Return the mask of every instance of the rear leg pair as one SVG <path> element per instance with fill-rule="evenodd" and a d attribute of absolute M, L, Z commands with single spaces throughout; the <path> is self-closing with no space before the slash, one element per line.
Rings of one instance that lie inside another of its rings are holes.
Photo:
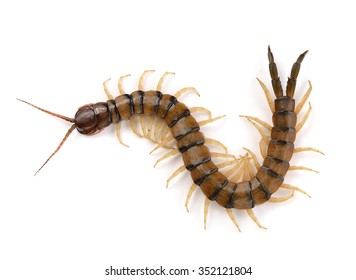
<path fill-rule="evenodd" d="M 260 152 L 263 158 L 266 158 L 268 145 L 271 138 L 271 134 L 272 126 L 258 118 L 250 116 L 241 116 L 251 122 L 258 131 L 261 136 L 261 139 L 259 143 Z M 274 61 L 273 55 L 269 47 L 268 50 L 268 56 L 270 64 L 269 64 L 272 81 L 273 90 L 276 97 L 280 97 L 283 96 L 283 92 L 278 74 L 277 67 Z M 299 56 L 292 68 L 291 75 L 288 79 L 286 91 L 286 95 L 293 99 L 296 85 L 296 81 L 302 61 L 307 52 L 307 51 Z M 310 197 L 307 193 L 298 187 L 283 183 L 280 187 L 286 189 L 291 190 L 291 193 L 285 196 L 279 197 L 271 197 L 269 201 L 274 203 L 279 202 L 283 202 L 293 197 L 295 190 Z M 312 86 L 310 81 L 308 81 L 308 89 L 295 109 L 296 116 L 299 114 L 309 98 L 312 90 Z M 275 113 L 274 102 L 272 96 L 265 84 L 257 78 L 258 81 L 262 88 L 272 113 Z M 312 108 L 309 101 L 309 106 L 306 112 L 296 126 L 297 133 L 302 129 L 310 114 Z M 317 149 L 310 147 L 300 147 L 294 149 L 294 153 L 311 151 L 309 152 L 316 152 L 324 155 L 324 153 Z M 303 166 L 290 166 L 288 170 L 302 170 L 316 172 L 316 170 Z M 254 164 L 256 169 L 259 169 L 260 165 L 256 157 L 252 155 L 251 151 L 248 151 L 254 159 Z"/>

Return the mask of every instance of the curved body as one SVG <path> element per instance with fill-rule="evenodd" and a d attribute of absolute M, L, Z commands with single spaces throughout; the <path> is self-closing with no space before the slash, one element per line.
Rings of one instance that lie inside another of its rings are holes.
<path fill-rule="evenodd" d="M 152 116 L 162 119 L 170 129 L 173 137 L 176 141 L 177 147 L 182 156 L 185 168 L 190 172 L 193 182 L 200 187 L 202 191 L 209 200 L 215 201 L 226 209 L 234 208 L 239 209 L 250 209 L 269 200 L 272 194 L 276 192 L 283 183 L 285 175 L 290 167 L 289 163 L 294 151 L 294 143 L 298 129 L 295 109 L 295 101 L 293 97 L 300 66 L 307 52 L 302 53 L 293 65 L 290 76 L 288 80 L 285 95 L 283 92 L 276 65 L 270 48 L 268 48 L 269 67 L 272 85 L 275 96 L 274 107 L 270 94 L 266 95 L 273 112 L 271 133 L 266 155 L 256 174 L 251 180 L 235 183 L 230 181 L 221 173 L 213 162 L 209 150 L 205 145 L 205 139 L 197 122 L 186 105 L 178 101 L 176 97 L 168 94 L 164 94 L 160 91 L 161 80 L 156 90 L 142 91 L 142 75 L 139 84 L 139 90 L 112 98 L 103 84 L 105 91 L 109 97 L 109 101 L 86 105 L 79 108 L 74 118 L 70 118 L 47 111 L 25 101 L 20 100 L 40 110 L 74 123 L 71 127 L 58 147 L 37 172 L 38 172 L 59 149 L 72 131 L 76 129 L 82 134 L 91 135 L 99 132 L 111 124 L 117 124 L 138 115 Z M 119 85 L 120 93 L 123 93 L 121 89 L 121 79 Z M 268 92 L 263 84 L 264 91 Z"/>
<path fill-rule="evenodd" d="M 210 152 L 204 144 L 205 140 L 197 121 L 191 114 L 187 106 L 177 100 L 174 96 L 156 91 L 135 91 L 129 95 L 127 94 L 118 96 L 113 100 L 87 105 L 79 109 L 75 117 L 75 124 L 80 127 L 79 132 L 86 133 L 95 133 L 108 126 L 130 118 L 137 115 L 155 116 L 162 119 L 170 129 L 177 143 L 177 147 L 182 156 L 185 167 L 190 172 L 193 182 L 200 187 L 203 192 L 210 200 L 214 200 L 219 204 L 226 208 L 249 209 L 268 200 L 272 194 L 278 190 L 289 167 L 289 161 L 293 153 L 295 136 L 296 116 L 294 112 L 295 102 L 290 97 L 284 96 L 280 97 L 275 100 L 276 111 L 273 115 L 273 127 L 267 155 L 262 165 L 254 178 L 249 181 L 235 183 L 228 180 L 218 169 L 211 159 Z M 89 120 L 88 124 L 83 120 Z M 88 118 L 88 114 L 93 116 Z M 95 124 L 91 121 L 95 119 Z"/>

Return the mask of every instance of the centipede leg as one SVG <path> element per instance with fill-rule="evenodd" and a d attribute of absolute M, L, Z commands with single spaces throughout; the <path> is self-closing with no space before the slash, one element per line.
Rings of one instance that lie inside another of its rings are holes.
<path fill-rule="evenodd" d="M 221 115 L 223 116 L 214 117 L 216 118 L 211 118 L 206 120 L 200 121 L 198 122 L 199 126 L 203 126 L 210 123 L 214 122 L 222 118 L 226 117 L 226 115 Z"/>
<path fill-rule="evenodd" d="M 139 132 L 137 128 L 138 124 L 137 126 L 137 118 L 135 117 L 136 118 L 131 118 L 129 122 L 130 122 L 130 125 L 131 129 L 134 133 L 135 134 L 139 137 L 144 137 L 144 135 Z"/>
<path fill-rule="evenodd" d="M 211 111 L 203 107 L 193 107 L 189 109 L 191 113 L 206 113 L 208 115 L 208 119 L 211 119 L 211 115 L 212 115 Z"/>
<path fill-rule="evenodd" d="M 285 189 L 294 190 L 292 191 L 297 191 L 311 198 L 311 196 L 303 190 L 295 186 L 291 186 L 293 185 L 283 183 L 280 187 Z"/>
<path fill-rule="evenodd" d="M 151 73 L 156 71 L 154 70 L 145 70 L 142 74 L 139 80 L 138 86 L 138 90 L 143 91 L 143 83 L 145 78 L 148 73 Z"/>
<path fill-rule="evenodd" d="M 161 148 L 173 148 L 174 150 L 174 147 L 168 145 L 170 142 L 174 140 L 175 139 L 171 136 L 173 135 L 167 136 L 166 137 L 167 127 L 165 127 L 161 135 L 162 136 L 160 140 L 154 148 L 150 152 L 150 154 L 157 150 Z"/>
<path fill-rule="evenodd" d="M 179 150 L 177 149 L 173 149 L 175 150 L 172 150 L 161 157 L 157 160 L 154 166 L 155 168 L 157 164 L 163 160 L 164 160 L 172 156 L 174 156 L 178 154 L 179 154 Z"/>
<path fill-rule="evenodd" d="M 206 144 L 211 144 L 216 146 L 219 147 L 225 151 L 226 154 L 227 152 L 227 147 L 219 141 L 211 138 L 206 138 L 205 141 Z"/>
<path fill-rule="evenodd" d="M 261 166 L 257 159 L 257 156 L 250 150 L 246 148 L 242 148 L 245 150 L 251 155 L 254 165 L 257 171 L 258 169 L 259 171 L 260 166 Z"/>
<path fill-rule="evenodd" d="M 273 100 L 271 94 L 266 86 L 262 81 L 257 78 L 257 80 L 262 88 L 264 92 L 266 98 L 269 106 L 273 114 L 275 111 L 275 109 Z"/>
<path fill-rule="evenodd" d="M 263 229 L 267 229 L 267 228 L 261 225 L 257 218 L 254 214 L 253 210 L 251 209 L 247 209 L 247 211 L 246 209 L 247 213 L 250 217 L 255 223 L 257 226 Z"/>
<path fill-rule="evenodd" d="M 171 72 L 165 72 L 161 78 L 160 79 L 157 85 L 156 90 L 162 92 L 163 84 L 164 81 L 168 75 L 175 75 L 175 73 Z"/>
<path fill-rule="evenodd" d="M 305 152 L 307 151 L 319 153 L 323 155 L 324 155 L 326 154 L 321 151 L 317 149 L 310 147 L 298 147 L 300 148 L 295 148 L 294 151 L 294 153 Z"/>
<path fill-rule="evenodd" d="M 130 76 L 130 74 L 126 74 L 128 75 L 121 76 L 119 79 L 118 84 L 118 88 L 120 95 L 124 95 L 125 93 L 125 92 L 123 88 L 122 83 L 124 79 Z"/>
<path fill-rule="evenodd" d="M 240 228 L 235 217 L 232 212 L 232 209 L 230 208 L 226 208 L 226 211 L 228 215 L 232 221 L 239 231 L 240 232 L 241 232 Z"/>
<path fill-rule="evenodd" d="M 199 96 L 200 96 L 199 92 L 193 87 L 186 87 L 184 88 L 183 88 L 174 94 L 174 96 L 178 99 L 180 98 L 182 94 L 189 92 L 194 93 Z"/>
<path fill-rule="evenodd" d="M 184 165 L 181 166 L 176 170 L 172 173 L 172 175 L 168 178 L 166 183 L 166 187 L 168 187 L 170 181 L 180 174 L 181 173 L 185 171 L 186 169 Z"/>
<path fill-rule="evenodd" d="M 242 180 L 244 181 L 248 181 L 252 179 L 253 175 L 252 165 L 251 164 L 248 155 L 248 153 L 246 153 L 245 158 L 244 162 L 243 160 L 242 171 L 243 169 L 242 176 Z"/>
<path fill-rule="evenodd" d="M 255 122 L 266 128 L 267 130 L 271 131 L 272 129 L 271 125 L 270 125 L 266 122 L 263 121 L 256 117 L 243 115 L 241 115 L 239 116 Z"/>
<path fill-rule="evenodd" d="M 140 116 L 140 123 L 142 132 L 144 137 L 149 140 L 153 142 L 158 143 L 154 138 L 154 135 L 152 134 L 153 126 L 154 123 L 157 119 L 152 116 Z"/>
<path fill-rule="evenodd" d="M 294 196 L 294 190 L 291 190 L 293 191 L 289 194 L 284 196 L 278 197 L 270 197 L 269 202 L 274 203 L 279 203 L 284 202 L 290 199 Z"/>
<path fill-rule="evenodd" d="M 247 156 L 246 155 L 242 157 L 241 157 L 230 162 L 228 162 L 228 165 L 236 164 L 226 172 L 225 173 L 224 175 L 231 181 L 238 182 L 243 175 L 242 172 L 240 172 L 243 166 L 245 159 L 246 161 Z M 221 167 L 223 167 L 227 166 L 227 164 L 225 164 Z M 219 167 L 220 169 L 220 166 Z"/>
<path fill-rule="evenodd" d="M 312 107 L 309 101 L 309 106 L 308 110 L 303 117 L 301 121 L 297 124 L 295 129 L 296 129 L 297 132 L 299 132 L 301 128 L 302 128 L 309 116 L 312 109 Z"/>
<path fill-rule="evenodd" d="M 160 142 L 159 141 L 159 139 L 162 134 L 162 126 L 164 125 L 163 121 L 160 121 L 158 125 L 155 126 L 154 137 L 156 143 Z M 157 118 L 156 121 L 158 120 Z"/>
<path fill-rule="evenodd" d="M 153 128 L 154 124 L 157 119 L 158 118 L 150 117 L 148 123 L 147 131 L 147 135 L 148 139 L 154 142 L 153 133 Z"/>
<path fill-rule="evenodd" d="M 230 166 L 234 166 L 231 168 L 226 172 L 224 172 L 224 175 L 229 179 L 230 179 L 229 176 L 236 170 L 233 170 L 238 168 L 238 165 L 241 160 L 241 158 L 236 158 L 236 157 L 231 160 L 224 162 L 216 164 L 216 166 L 218 169 L 222 169 Z"/>
<path fill-rule="evenodd" d="M 148 119 L 144 116 L 140 116 L 140 124 L 143 135 L 143 137 L 148 138 L 147 130 L 146 121 Z"/>
<path fill-rule="evenodd" d="M 211 158 L 217 158 L 232 159 L 236 160 L 236 157 L 233 155 L 227 154 L 225 153 L 211 152 Z"/>
<path fill-rule="evenodd" d="M 291 171 L 300 170 L 309 171 L 317 173 L 319 173 L 319 172 L 313 169 L 307 167 L 301 166 L 290 166 L 288 170 Z"/>
<path fill-rule="evenodd" d="M 267 155 L 268 144 L 270 139 L 270 137 L 264 137 L 260 140 L 259 145 L 260 152 L 263 158 L 265 158 Z"/>
<path fill-rule="evenodd" d="M 310 81 L 308 81 L 309 86 L 307 91 L 304 95 L 301 100 L 298 104 L 295 109 L 295 113 L 298 115 L 301 110 L 304 106 L 307 100 L 308 100 L 312 90 L 312 85 Z"/>
<path fill-rule="evenodd" d="M 208 209 L 210 205 L 210 201 L 211 202 L 208 198 L 205 199 L 204 208 L 204 229 L 206 229 L 206 225 L 208 213 Z"/>
<path fill-rule="evenodd" d="M 193 193 L 194 193 L 198 186 L 194 183 L 193 182 L 187 194 L 185 205 L 187 212 L 189 212 L 189 208 L 188 208 L 191 197 Z"/>
<path fill-rule="evenodd" d="M 229 169 L 228 170 L 224 172 L 225 177 L 226 177 L 231 181 L 235 181 L 230 176 L 238 171 L 241 165 L 241 158 L 236 158 L 235 156 L 227 154 L 219 153 L 212 153 L 211 156 L 212 158 L 215 157 L 215 154 L 219 154 L 216 157 L 227 159 L 233 159 L 228 161 L 227 161 L 216 164 L 217 169 L 221 169 L 229 167 Z"/>
<path fill-rule="evenodd" d="M 270 135 L 265 132 L 262 128 L 261 126 L 260 126 L 255 122 L 249 119 L 247 119 L 257 130 L 261 136 L 262 137 L 259 143 L 260 153 L 264 159 L 267 153 L 268 144 L 270 139 Z"/>
<path fill-rule="evenodd" d="M 110 78 L 106 80 L 103 82 L 104 91 L 107 96 L 109 100 L 113 100 L 114 99 L 113 96 L 109 91 L 107 87 L 107 83 L 112 79 Z"/>
<path fill-rule="evenodd" d="M 122 139 L 121 138 L 120 131 L 121 127 L 121 123 L 118 123 L 116 126 L 116 135 L 120 143 L 126 147 L 130 148 L 129 147 L 127 144 L 123 143 Z"/>

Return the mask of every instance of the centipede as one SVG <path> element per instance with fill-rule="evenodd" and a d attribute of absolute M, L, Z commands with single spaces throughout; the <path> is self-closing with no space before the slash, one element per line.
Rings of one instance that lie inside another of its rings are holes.
<path fill-rule="evenodd" d="M 153 70 L 145 70 L 139 80 L 137 89 L 130 94 L 125 93 L 122 81 L 130 75 L 120 77 L 118 83 L 119 96 L 113 97 L 107 86 L 108 79 L 103 84 L 104 90 L 108 98 L 106 102 L 91 103 L 80 107 L 73 118 L 68 117 L 46 110 L 21 99 L 18 100 L 46 113 L 72 123 L 69 129 L 58 146 L 37 171 L 35 176 L 60 149 L 64 143 L 75 129 L 81 134 L 90 136 L 99 133 L 112 124 L 116 124 L 116 135 L 121 144 L 127 146 L 122 140 L 120 133 L 122 121 L 129 121 L 133 132 L 139 136 L 147 138 L 156 144 L 154 151 L 160 148 L 166 148 L 171 150 L 159 158 L 156 164 L 172 156 L 181 155 L 183 163 L 167 180 L 167 184 L 180 173 L 188 171 L 193 182 L 187 194 L 186 203 L 187 211 L 190 199 L 193 193 L 198 187 L 205 196 L 204 211 L 204 229 L 206 225 L 209 204 L 214 202 L 223 207 L 236 227 L 241 231 L 232 209 L 245 210 L 250 217 L 260 228 L 264 228 L 255 215 L 252 209 L 257 206 L 267 202 L 283 202 L 293 197 L 295 191 L 308 195 L 304 190 L 284 182 L 285 175 L 291 170 L 317 171 L 303 166 L 292 166 L 290 162 L 294 153 L 309 151 L 324 154 L 313 147 L 294 147 L 296 137 L 308 118 L 312 108 L 310 102 L 307 110 L 303 117 L 298 121 L 298 116 L 305 105 L 312 91 L 312 85 L 308 80 L 308 89 L 297 105 L 294 96 L 301 64 L 308 52 L 306 51 L 299 55 L 292 67 L 285 91 L 283 91 L 276 64 L 270 46 L 268 46 L 268 54 L 269 70 L 274 98 L 265 84 L 261 80 L 257 79 L 262 89 L 272 114 L 272 125 L 256 117 L 244 115 L 239 116 L 248 120 L 258 131 L 261 136 L 259 147 L 263 159 L 261 163 L 250 149 L 244 148 L 246 155 L 236 156 L 228 154 L 225 146 L 219 141 L 205 137 L 200 128 L 204 125 L 220 119 L 225 116 L 212 118 L 210 111 L 202 107 L 189 108 L 183 103 L 179 101 L 180 95 L 190 92 L 200 95 L 194 87 L 183 88 L 173 95 L 162 92 L 163 82 L 167 76 L 175 73 L 167 72 L 162 76 L 154 90 L 144 90 L 144 80 L 147 74 Z M 287 196 L 277 197 L 273 195 L 281 188 L 291 191 Z M 199 121 L 193 115 L 197 112 L 202 112 L 208 115 L 207 119 Z M 221 147 L 225 152 L 211 152 L 209 145 Z M 226 161 L 216 163 L 214 158 L 221 158 Z"/>

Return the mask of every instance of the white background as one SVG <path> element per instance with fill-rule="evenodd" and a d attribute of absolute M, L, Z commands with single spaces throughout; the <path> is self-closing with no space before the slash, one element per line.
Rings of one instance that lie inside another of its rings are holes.
<path fill-rule="evenodd" d="M 354 277 L 355 232 L 354 223 L 355 187 L 353 167 L 355 157 L 353 129 L 354 121 L 356 44 L 353 37 L 356 23 L 352 1 L 129 1 L 26 1 L 2 1 L 0 5 L 1 42 L 0 46 L 1 140 L 0 233 L 0 279 L 137 279 L 133 277 L 105 276 L 105 269 L 111 266 L 137 268 L 156 267 L 197 269 L 201 266 L 251 266 L 254 274 L 243 279 L 321 279 L 327 276 L 349 279 Z M 132 74 L 125 82 L 125 89 L 130 92 L 136 89 L 139 76 L 144 69 L 156 69 L 156 73 L 149 76 L 145 84 L 147 89 L 153 88 L 164 71 L 174 71 L 177 76 L 167 79 L 164 92 L 173 93 L 184 86 L 195 86 L 201 94 L 200 98 L 190 95 L 181 99 L 190 106 L 203 106 L 210 109 L 215 116 L 226 114 L 226 118 L 204 128 L 205 133 L 225 143 L 232 154 L 243 154 L 242 146 L 258 152 L 259 135 L 247 121 L 239 118 L 239 114 L 249 114 L 269 121 L 271 114 L 255 77 L 260 77 L 270 88 L 267 55 L 267 45 L 272 47 L 283 85 L 297 56 L 306 49 L 310 50 L 303 63 L 295 98 L 303 96 L 310 78 L 314 87 L 310 100 L 314 108 L 310 118 L 298 137 L 296 146 L 314 146 L 327 154 L 304 153 L 296 156 L 291 163 L 315 168 L 321 173 L 295 171 L 288 174 L 286 181 L 302 188 L 311 195 L 311 199 L 301 194 L 283 204 L 267 204 L 256 208 L 255 213 L 267 230 L 259 229 L 244 212 L 235 212 L 242 232 L 238 232 L 222 208 L 211 205 L 206 231 L 203 227 L 203 195 L 198 191 L 192 198 L 189 214 L 184 207 L 185 197 L 191 183 L 187 173 L 176 178 L 166 190 L 165 180 L 181 163 L 180 158 L 169 160 L 153 169 L 153 165 L 160 153 L 148 155 L 154 145 L 135 136 L 127 125 L 123 126 L 122 137 L 130 146 L 129 150 L 118 143 L 112 127 L 95 137 L 86 137 L 74 132 L 59 152 L 36 177 L 32 175 L 54 150 L 69 127 L 68 123 L 45 114 L 15 100 L 21 98 L 54 112 L 73 117 L 78 107 L 87 103 L 106 100 L 101 83 L 111 77 L 110 90 L 117 96 L 116 82 L 121 75 Z M 197 279 L 197 276 L 167 276 L 160 279 Z M 237 279 L 230 275 L 223 279 Z"/>

